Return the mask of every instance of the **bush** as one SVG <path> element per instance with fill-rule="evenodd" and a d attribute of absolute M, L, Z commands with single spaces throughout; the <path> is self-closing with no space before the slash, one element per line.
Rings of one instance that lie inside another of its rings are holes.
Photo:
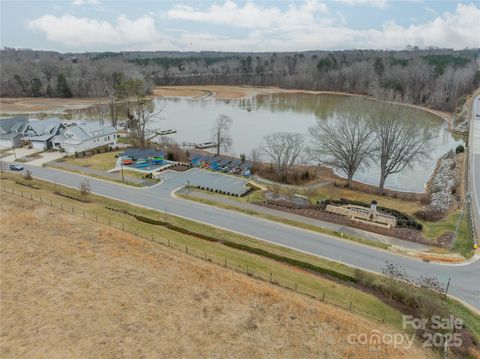
<path fill-rule="evenodd" d="M 427 209 L 425 210 L 420 210 L 414 213 L 414 215 L 418 218 L 422 220 L 433 222 L 441 220 L 445 216 L 445 212 L 436 210 Z"/>
<path fill-rule="evenodd" d="M 168 222 L 162 220 L 158 220 L 147 217 L 142 216 L 138 215 L 134 215 L 135 218 L 140 221 L 151 224 L 156 225 L 161 225 L 163 226 L 168 225 Z"/>
<path fill-rule="evenodd" d="M 463 145 L 458 145 L 456 148 L 455 153 L 456 151 L 456 154 L 462 153 L 466 150 L 465 149 Z"/>

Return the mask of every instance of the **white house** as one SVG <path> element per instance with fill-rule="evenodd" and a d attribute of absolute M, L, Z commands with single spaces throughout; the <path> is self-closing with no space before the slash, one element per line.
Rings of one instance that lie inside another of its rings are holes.
<path fill-rule="evenodd" d="M 63 133 L 57 136 L 52 140 L 55 147 L 64 149 L 66 153 L 73 154 L 76 152 L 81 152 L 104 146 L 116 146 L 117 142 L 117 130 L 111 126 L 105 126 L 98 122 L 89 122 L 85 123 L 73 123 L 67 126 L 63 132 Z"/>
<path fill-rule="evenodd" d="M 10 118 L 0 119 L 0 150 L 10 149 L 13 147 L 19 147 L 22 143 L 22 133 L 27 123 L 27 118 L 22 116 L 16 116 Z"/>
<path fill-rule="evenodd" d="M 23 135 L 22 139 L 24 143 L 36 149 L 50 149 L 53 145 L 52 139 L 56 136 L 62 133 L 65 127 L 62 123 L 58 118 L 49 118 L 51 119 L 39 120 L 30 120 L 26 125 L 23 131 Z"/>

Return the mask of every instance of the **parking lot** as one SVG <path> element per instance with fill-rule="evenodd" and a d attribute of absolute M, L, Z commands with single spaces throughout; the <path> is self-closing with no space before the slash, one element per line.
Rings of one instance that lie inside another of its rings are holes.
<path fill-rule="evenodd" d="M 165 186 L 172 190 L 185 185 L 197 186 L 234 194 L 241 195 L 249 189 L 246 186 L 248 179 L 200 169 L 194 168 L 183 172 L 167 171 L 163 172 L 158 175 L 158 178 L 162 179 L 164 183 L 160 186 Z"/>

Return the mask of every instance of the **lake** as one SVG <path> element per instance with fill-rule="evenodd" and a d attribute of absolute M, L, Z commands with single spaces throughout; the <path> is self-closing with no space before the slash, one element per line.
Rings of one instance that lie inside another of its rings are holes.
<path fill-rule="evenodd" d="M 242 152 L 249 156 L 252 149 L 262 146 L 264 136 L 274 132 L 296 132 L 305 134 L 307 144 L 309 143 L 308 128 L 314 125 L 317 120 L 333 119 L 350 97 L 341 95 L 293 93 L 259 95 L 252 98 L 233 100 L 170 98 L 158 98 L 154 100 L 156 108 L 164 107 L 159 116 L 162 120 L 156 120 L 150 127 L 157 129 L 176 129 L 177 133 L 169 136 L 179 143 L 186 142 L 200 143 L 210 141 L 213 124 L 219 114 L 225 114 L 232 118 L 231 134 L 233 139 L 233 145 L 228 154 L 239 156 Z M 444 120 L 431 113 L 418 109 L 402 106 L 407 122 L 412 121 L 433 137 L 431 157 L 409 169 L 387 178 L 386 187 L 396 190 L 422 192 L 435 166 L 436 160 L 449 150 L 465 142 L 460 138 L 456 138 L 448 131 L 448 127 Z M 363 182 L 377 185 L 379 180 L 379 168 L 374 164 L 368 168 L 364 168 L 358 171 L 354 179 Z M 360 101 L 365 101 L 368 106 L 373 100 L 360 97 Z M 401 106 L 392 104 L 386 106 Z"/>

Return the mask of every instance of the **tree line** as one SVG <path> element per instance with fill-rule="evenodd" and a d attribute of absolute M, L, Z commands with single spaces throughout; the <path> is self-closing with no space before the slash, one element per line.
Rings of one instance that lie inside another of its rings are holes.
<path fill-rule="evenodd" d="M 388 177 L 400 172 L 429 157 L 432 144 L 432 135 L 414 123 L 407 121 L 408 116 L 403 108 L 396 109 L 381 103 L 366 103 L 354 98 L 347 100 L 343 111 L 337 113 L 336 117 L 328 119 L 319 118 L 314 126 L 309 129 L 308 139 L 301 133 L 277 132 L 264 136 L 264 143 L 261 149 L 255 149 L 250 157 L 254 161 L 259 161 L 259 156 L 266 157 L 273 167 L 280 182 L 287 183 L 293 167 L 305 160 L 336 169 L 347 178 L 347 187 L 351 187 L 354 175 L 360 168 L 369 166 L 374 162 L 380 166 L 380 172 L 378 188 L 380 194 L 384 192 L 385 183 Z M 228 132 L 232 120 L 225 115 L 220 115 L 214 125 L 212 132 L 212 140 L 216 141 L 218 147 L 217 154 L 220 154 L 220 147 L 227 151 L 233 141 Z"/>
<path fill-rule="evenodd" d="M 312 51 L 296 53 L 205 53 L 137 52 L 66 54 L 28 50 L 18 50 L 5 48 L 0 53 L 1 66 L 0 71 L 1 77 L 0 96 L 95 97 L 108 97 L 118 77 L 141 80 L 150 91 L 154 85 L 203 85 L 207 84 L 273 86 L 288 88 L 350 92 L 369 95 L 377 98 L 428 106 L 438 109 L 452 111 L 464 101 L 464 97 L 480 85 L 479 56 L 478 49 L 456 51 L 447 49 L 425 49 L 411 48 L 401 51 L 353 50 L 327 52 L 323 51 Z"/>

